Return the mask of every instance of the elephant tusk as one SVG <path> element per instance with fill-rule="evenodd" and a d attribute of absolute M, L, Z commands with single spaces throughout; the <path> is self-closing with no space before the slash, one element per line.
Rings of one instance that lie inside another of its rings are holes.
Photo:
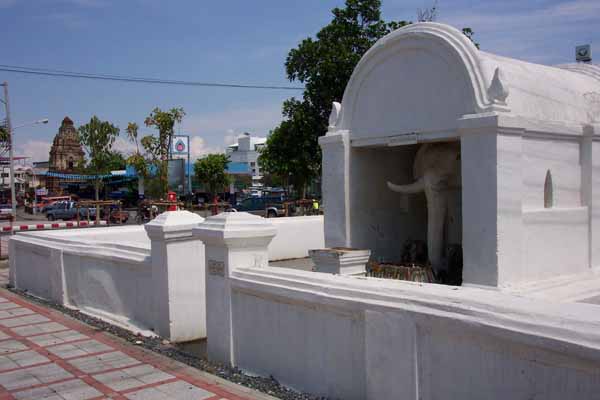
<path fill-rule="evenodd" d="M 388 188 L 395 192 L 407 194 L 413 194 L 425 191 L 424 181 L 422 177 L 413 183 L 405 185 L 397 185 L 392 183 L 388 181 L 387 184 Z"/>

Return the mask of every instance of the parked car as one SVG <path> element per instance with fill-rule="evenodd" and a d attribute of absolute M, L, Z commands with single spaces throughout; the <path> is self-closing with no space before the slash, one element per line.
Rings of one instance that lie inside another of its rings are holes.
<path fill-rule="evenodd" d="M 43 207 L 41 210 L 42 213 L 45 214 L 49 211 L 62 205 L 62 204 L 66 204 L 70 202 L 71 201 L 65 200 L 61 200 L 52 203 L 48 205 Z"/>
<path fill-rule="evenodd" d="M 243 200 L 228 211 L 235 211 L 246 212 L 264 217 L 271 218 L 285 215 L 285 211 L 280 197 L 250 197 Z"/>
<path fill-rule="evenodd" d="M 70 201 L 58 204 L 57 206 L 50 209 L 46 214 L 48 220 L 51 221 L 57 220 L 59 219 L 68 220 L 77 218 L 77 214 L 78 210 L 75 202 Z M 88 212 L 88 208 L 83 207 L 79 209 L 79 215 L 81 219 L 87 218 Z M 95 208 L 89 208 L 89 217 L 95 217 L 96 213 Z"/>
<path fill-rule="evenodd" d="M 11 204 L 0 204 L 0 220 L 10 220 L 12 216 L 12 208 Z"/>

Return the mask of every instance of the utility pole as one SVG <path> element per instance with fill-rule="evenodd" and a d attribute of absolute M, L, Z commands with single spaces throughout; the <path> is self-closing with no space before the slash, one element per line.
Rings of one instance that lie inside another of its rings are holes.
<path fill-rule="evenodd" d="M 2 85 L 4 88 L 4 101 L 6 113 L 6 122 L 9 140 L 9 158 L 11 198 L 12 210 L 12 215 L 16 220 L 16 206 L 17 208 L 16 199 L 15 187 L 14 164 L 14 156 L 13 135 L 11 123 L 10 118 L 10 111 L 8 89 L 8 84 L 5 80 Z"/>

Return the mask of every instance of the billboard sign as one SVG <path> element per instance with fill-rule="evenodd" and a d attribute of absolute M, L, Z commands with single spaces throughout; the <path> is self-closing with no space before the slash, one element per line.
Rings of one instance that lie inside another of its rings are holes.
<path fill-rule="evenodd" d="M 181 194 L 181 188 L 185 187 L 185 159 L 172 159 L 168 161 L 168 185 L 170 189 L 177 191 Z"/>
<path fill-rule="evenodd" d="M 189 136 L 177 135 L 173 136 L 172 140 L 171 153 L 174 155 L 187 155 L 189 151 Z"/>

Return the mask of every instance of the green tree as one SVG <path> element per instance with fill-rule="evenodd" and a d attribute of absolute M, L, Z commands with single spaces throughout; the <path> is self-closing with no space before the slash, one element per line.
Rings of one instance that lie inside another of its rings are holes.
<path fill-rule="evenodd" d="M 138 134 L 139 126 L 133 122 L 129 122 L 126 130 L 128 138 L 131 142 L 135 144 L 136 149 L 127 159 L 125 164 L 130 165 L 135 169 L 138 176 L 144 179 L 148 177 L 149 170 L 149 166 L 151 162 L 147 153 L 148 153 L 142 145 L 143 153 L 140 149 L 140 140 L 138 140 Z"/>
<path fill-rule="evenodd" d="M 161 195 L 165 197 L 168 190 L 168 161 L 169 151 L 173 136 L 175 123 L 180 123 L 185 115 L 183 108 L 173 108 L 167 111 L 164 111 L 157 107 L 150 114 L 145 120 L 145 125 L 149 127 L 155 127 L 158 131 L 158 137 L 152 136 L 143 137 L 140 142 L 145 150 L 157 167 L 157 173 L 160 184 Z"/>
<path fill-rule="evenodd" d="M 290 51 L 285 62 L 286 73 L 289 80 L 304 83 L 305 89 L 302 99 L 291 98 L 284 102 L 283 113 L 284 121 L 271 132 L 259 161 L 263 170 L 291 183 L 304 198 L 305 185 L 320 174 L 321 156 L 318 137 L 326 133 L 328 120 L 333 101 L 341 101 L 347 84 L 355 67 L 366 51 L 374 45 L 377 40 L 394 30 L 411 23 L 410 21 L 400 21 L 384 22 L 381 17 L 381 0 L 346 0 L 345 7 L 332 9 L 332 21 L 320 30 L 314 38 L 306 38 L 295 48 Z M 473 33 L 471 29 L 465 28 L 464 32 L 472 41 Z M 437 11 L 435 7 L 430 12 L 433 19 Z"/>
<path fill-rule="evenodd" d="M 196 161 L 194 165 L 194 171 L 198 182 L 202 183 L 207 186 L 208 191 L 213 197 L 231 183 L 231 177 L 227 173 L 227 166 L 229 162 L 229 156 L 222 154 L 209 154 L 204 157 Z"/>
<path fill-rule="evenodd" d="M 118 127 L 107 121 L 101 121 L 97 116 L 93 116 L 87 124 L 80 126 L 78 130 L 79 138 L 86 151 L 88 158 L 87 162 L 84 168 L 86 172 L 96 175 L 94 181 L 95 195 L 95 199 L 99 201 L 99 191 L 102 185 L 102 180 L 101 176 L 110 172 L 114 166 L 115 152 L 112 151 L 112 145 L 118 136 L 120 131 Z M 96 208 L 96 218 L 99 219 L 99 207 Z"/>

